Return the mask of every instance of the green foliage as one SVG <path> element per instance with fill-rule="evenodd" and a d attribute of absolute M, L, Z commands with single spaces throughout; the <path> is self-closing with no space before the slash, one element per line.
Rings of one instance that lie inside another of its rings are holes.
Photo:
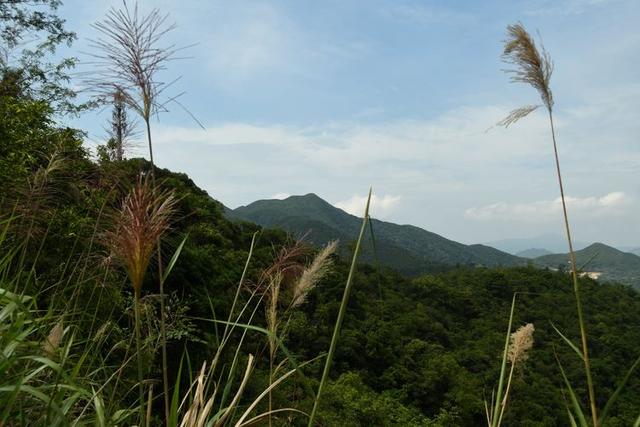
<path fill-rule="evenodd" d="M 330 426 L 346 425 L 351 426 L 417 426 L 448 426 L 457 425 L 456 416 L 443 411 L 433 421 L 427 418 L 415 408 L 404 406 L 399 399 L 390 392 L 377 393 L 364 383 L 357 373 L 352 372 L 341 375 L 335 382 L 330 383 L 323 398 L 323 407 L 327 409 L 321 411 L 320 415 L 325 425 Z"/>
<path fill-rule="evenodd" d="M 631 253 L 623 252 L 609 246 L 599 243 L 595 243 L 585 248 L 575 252 L 576 260 L 578 266 L 582 271 L 602 273 L 597 280 L 625 283 L 640 290 L 640 257 Z M 541 266 L 555 268 L 559 265 L 563 265 L 568 269 L 569 257 L 567 254 L 553 254 L 535 258 L 534 263 Z"/>
<path fill-rule="evenodd" d="M 0 188 L 6 188 L 10 183 L 23 182 L 39 168 L 45 166 L 49 158 L 55 154 L 68 161 L 86 161 L 80 132 L 70 128 L 60 127 L 55 124 L 53 116 L 54 112 L 49 103 L 43 100 L 34 99 L 25 95 L 24 89 L 17 80 L 21 78 L 14 72 L 3 73 L 0 82 L 0 139 L 2 143 L 0 147 Z"/>
<path fill-rule="evenodd" d="M 64 28 L 65 20 L 57 15 L 57 9 L 61 4 L 61 0 L 12 0 L 0 2 L 0 77 L 3 81 L 9 76 L 20 86 L 22 94 L 31 99 L 43 100 L 58 112 L 76 112 L 85 107 L 74 105 L 75 92 L 68 86 L 69 80 L 68 72 L 73 68 L 76 62 L 75 58 L 66 58 L 56 62 L 51 62 L 48 57 L 55 52 L 57 47 L 62 44 L 69 45 L 75 40 L 76 34 Z"/>
<path fill-rule="evenodd" d="M 458 265 L 480 265 L 487 266 L 510 265 L 523 265 L 527 263 L 522 259 L 483 245 L 465 245 L 414 226 L 397 224 L 371 219 L 371 225 L 376 243 L 376 253 L 372 251 L 373 246 L 370 233 L 365 234 L 365 244 L 361 259 L 372 264 L 379 260 L 382 265 L 398 270 L 405 274 L 415 276 L 430 272 L 444 271 Z M 314 194 L 310 194 L 303 196 L 293 196 L 283 200 L 262 200 L 226 213 L 229 217 L 251 221 L 266 227 L 281 228 L 299 237 L 304 236 L 308 240 L 318 245 L 323 245 L 332 240 L 338 240 L 345 244 L 356 239 L 359 231 L 360 219 L 331 205 Z M 345 245 L 343 252 L 346 256 L 350 252 Z"/>
<path fill-rule="evenodd" d="M 378 394 L 392 394 L 402 405 L 419 409 L 424 416 L 434 418 L 442 408 L 458 415 L 460 425 L 486 425 L 483 399 L 489 400 L 499 376 L 501 356 L 513 292 L 519 292 L 514 318 L 514 328 L 532 322 L 536 328 L 534 346 L 524 366 L 515 372 L 508 405 L 502 425 L 565 426 L 567 418 L 562 392 L 563 385 L 554 355 L 555 350 L 581 397 L 586 395 L 581 373 L 581 362 L 553 329 L 550 321 L 577 343 L 580 334 L 576 326 L 570 278 L 564 274 L 527 267 L 507 269 L 463 269 L 410 281 L 390 272 L 380 275 L 372 268 L 363 268 L 356 280 L 335 361 L 335 379 L 341 374 L 357 373 L 365 384 Z M 636 343 L 640 338 L 640 333 L 635 326 L 640 322 L 640 295 L 624 285 L 601 284 L 589 279 L 581 279 L 585 300 L 585 312 L 591 336 L 594 378 L 602 396 L 611 396 L 638 354 Z M 289 346 L 297 349 L 303 359 L 317 353 L 327 343 L 328 326 L 335 317 L 339 296 L 339 280 L 346 273 L 344 265 L 311 297 L 306 311 L 295 319 L 290 331 Z M 637 414 L 631 408 L 640 404 L 640 378 L 635 373 L 624 390 L 611 415 L 631 425 Z"/>

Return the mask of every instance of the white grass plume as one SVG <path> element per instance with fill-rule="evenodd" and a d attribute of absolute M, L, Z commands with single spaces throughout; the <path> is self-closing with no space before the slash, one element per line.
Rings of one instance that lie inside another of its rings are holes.
<path fill-rule="evenodd" d="M 305 269 L 293 288 L 293 295 L 291 304 L 291 308 L 295 308 L 298 307 L 304 303 L 308 294 L 327 273 L 332 263 L 331 256 L 336 251 L 338 242 L 336 241 L 332 241 L 323 248 L 314 259 L 310 266 Z"/>

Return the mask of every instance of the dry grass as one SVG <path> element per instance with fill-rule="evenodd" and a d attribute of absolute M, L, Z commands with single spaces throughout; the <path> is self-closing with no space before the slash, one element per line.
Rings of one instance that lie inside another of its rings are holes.
<path fill-rule="evenodd" d="M 146 120 L 164 109 L 165 104 L 159 102 L 159 97 L 169 85 L 158 80 L 158 73 L 166 69 L 167 63 L 175 58 L 178 49 L 173 45 L 169 44 L 163 47 L 158 46 L 167 33 L 175 29 L 175 25 L 167 22 L 168 16 L 160 13 L 158 9 L 153 9 L 147 14 L 140 14 L 136 3 L 132 10 L 125 1 L 121 9 L 111 8 L 104 19 L 100 22 L 93 24 L 93 28 L 103 37 L 90 42 L 94 52 L 96 73 L 87 81 L 103 101 L 110 101 L 114 93 L 119 93 L 123 102 Z"/>
<path fill-rule="evenodd" d="M 126 197 L 122 204 L 121 208 L 115 217 L 114 228 L 106 233 L 104 239 L 113 256 L 124 265 L 136 295 L 139 297 L 142 284 L 157 241 L 169 228 L 175 211 L 176 200 L 171 192 L 165 192 L 154 191 L 147 178 L 140 177 L 136 185 Z"/>
<path fill-rule="evenodd" d="M 588 392 L 592 425 L 596 427 L 600 426 L 596 404 L 596 399 L 590 363 L 588 340 L 578 281 L 578 274 L 566 204 L 555 131 L 553 114 L 554 100 L 550 86 L 550 81 L 553 70 L 553 64 L 549 54 L 542 46 L 539 51 L 533 39 L 520 22 L 507 27 L 507 39 L 504 43 L 503 59 L 506 63 L 515 65 L 514 69 L 505 70 L 511 75 L 511 82 L 528 84 L 537 91 L 548 114 L 555 161 L 556 171 L 562 204 L 565 229 L 571 263 L 573 288 L 575 297 L 581 338 L 581 349 L 580 356 L 583 360 Z M 507 127 L 525 117 L 537 108 L 536 106 L 524 106 L 513 111 L 499 123 Z"/>
<path fill-rule="evenodd" d="M 332 262 L 331 256 L 336 252 L 338 243 L 337 241 L 332 241 L 323 248 L 316 256 L 311 264 L 303 272 L 299 279 L 295 284 L 293 288 L 292 297 L 291 308 L 296 308 L 302 305 L 305 301 L 310 291 L 314 289 L 320 280 L 327 274 L 330 269 Z"/>
<path fill-rule="evenodd" d="M 511 75 L 511 81 L 530 85 L 538 91 L 545 106 L 550 110 L 553 108 L 554 101 L 550 86 L 550 81 L 553 70 L 553 65 L 550 56 L 542 45 L 540 51 L 532 38 L 521 23 L 507 26 L 507 31 L 508 37 L 505 43 L 502 57 L 505 62 L 515 65 L 514 69 L 505 70 Z"/>

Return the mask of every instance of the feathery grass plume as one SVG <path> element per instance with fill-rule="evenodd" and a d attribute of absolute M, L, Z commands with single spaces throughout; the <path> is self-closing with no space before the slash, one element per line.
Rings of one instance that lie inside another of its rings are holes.
<path fill-rule="evenodd" d="M 512 82 L 528 84 L 534 88 L 539 94 L 548 114 L 554 153 L 556 170 L 562 204 L 564 222 L 569 251 L 572 273 L 573 288 L 576 302 L 582 349 L 581 356 L 583 362 L 587 384 L 590 410 L 593 426 L 598 427 L 600 424 L 598 418 L 595 393 L 590 364 L 588 341 L 578 281 L 578 273 L 568 217 L 556 140 L 553 115 L 554 100 L 550 86 L 550 81 L 553 70 L 553 65 L 549 53 L 542 47 L 539 51 L 534 41 L 521 23 L 507 26 L 507 38 L 505 42 L 502 58 L 504 62 L 514 65 L 515 69 L 505 70 L 510 74 Z M 534 106 L 527 106 L 515 110 L 498 124 L 506 126 L 511 125 L 535 110 Z"/>
<path fill-rule="evenodd" d="M 166 104 L 161 102 L 159 98 L 170 85 L 159 80 L 159 74 L 166 69 L 168 62 L 175 59 L 179 49 L 174 45 L 158 46 L 166 34 L 175 29 L 176 25 L 167 23 L 168 16 L 155 9 L 144 15 L 139 12 L 137 2 L 133 7 L 133 11 L 124 0 L 122 9 L 110 8 L 103 20 L 92 25 L 102 38 L 91 40 L 91 46 L 95 52 L 91 55 L 95 60 L 96 70 L 87 83 L 97 92 L 98 99 L 108 103 L 117 92 L 121 101 L 138 114 L 147 122 L 153 115 L 165 110 Z"/>
<path fill-rule="evenodd" d="M 61 319 L 53 327 L 48 335 L 45 339 L 43 343 L 43 351 L 48 357 L 52 358 L 56 355 L 61 342 L 64 330 L 64 325 Z"/>
<path fill-rule="evenodd" d="M 304 270 L 299 280 L 294 284 L 291 308 L 296 308 L 304 303 L 308 294 L 328 272 L 332 263 L 331 256 L 336 252 L 338 241 L 332 241 L 323 248 L 316 256 L 310 266 Z"/>
<path fill-rule="evenodd" d="M 305 269 L 302 261 L 309 251 L 309 247 L 299 240 L 292 245 L 281 248 L 271 266 L 264 270 L 262 274 L 259 286 L 266 287 L 265 292 L 267 298 L 266 313 L 267 329 L 269 332 L 268 338 L 269 350 L 269 384 L 273 385 L 274 370 L 275 360 L 278 347 L 278 337 L 281 327 L 281 319 L 279 308 L 281 304 L 282 286 L 287 286 L 297 281 L 304 273 Z M 268 406 L 269 410 L 268 423 L 270 427 L 273 424 L 271 415 L 272 407 L 272 394 L 269 390 L 268 397 Z"/>
<path fill-rule="evenodd" d="M 126 197 L 116 218 L 114 229 L 106 233 L 106 242 L 111 251 L 112 255 L 124 265 L 134 290 L 134 313 L 138 368 L 140 418 L 141 424 L 144 417 L 143 408 L 144 396 L 140 325 L 140 297 L 143 281 L 155 247 L 160 238 L 170 227 L 171 218 L 175 211 L 176 200 L 171 192 L 164 192 L 154 191 L 147 178 L 139 177 L 135 186 Z"/>
<path fill-rule="evenodd" d="M 166 191 L 160 192 L 154 190 L 147 178 L 139 177 L 136 184 L 125 198 L 119 211 L 115 218 L 115 224 L 114 229 L 106 233 L 106 242 L 113 256 L 124 265 L 133 287 L 136 298 L 140 297 L 141 287 L 157 241 L 169 228 L 175 211 L 176 200 L 172 192 Z"/>
<path fill-rule="evenodd" d="M 532 323 L 528 323 L 511 334 L 510 343 L 508 351 L 508 358 L 510 363 L 514 366 L 526 361 L 528 357 L 528 351 L 533 347 L 533 335 L 535 328 Z"/>
<path fill-rule="evenodd" d="M 516 69 L 506 70 L 506 72 L 512 75 L 511 81 L 515 82 L 528 84 L 537 90 L 545 106 L 550 110 L 553 108 L 554 102 L 552 92 L 550 88 L 550 81 L 553 71 L 553 63 L 549 54 L 542 45 L 539 51 L 535 42 L 521 23 L 507 26 L 508 39 L 505 42 L 503 53 L 503 60 L 508 63 L 515 65 Z"/>
<path fill-rule="evenodd" d="M 164 93 L 177 79 L 167 83 L 160 80 L 160 74 L 164 71 L 170 61 L 177 59 L 176 55 L 181 49 L 172 44 L 161 45 L 166 35 L 177 27 L 167 22 L 168 16 L 155 8 L 146 14 L 139 13 L 137 3 L 130 9 L 125 0 L 121 9 L 110 8 L 104 20 L 93 25 L 103 38 L 91 41 L 96 53 L 92 55 L 95 59 L 96 73 L 87 81 L 97 94 L 99 100 L 109 102 L 116 92 L 119 96 L 119 100 L 138 114 L 144 121 L 151 165 L 151 181 L 155 188 L 155 170 L 151 126 L 151 117 L 167 110 L 167 103 L 174 102 L 184 109 L 177 99 L 181 94 L 161 100 Z M 166 345 L 164 277 L 160 242 L 156 242 L 160 300 L 160 321 L 163 376 L 163 392 L 165 415 L 165 423 L 168 423 L 170 407 Z M 202 127 L 192 114 L 185 110 Z"/>
<path fill-rule="evenodd" d="M 496 426 L 500 426 L 505 412 L 512 380 L 515 369 L 523 364 L 528 358 L 528 353 L 534 344 L 533 335 L 535 328 L 532 323 L 528 323 L 517 330 L 510 335 L 510 341 L 507 353 L 507 360 L 511 363 L 511 367 L 503 399 L 500 403 L 501 408 L 499 417 Z"/>

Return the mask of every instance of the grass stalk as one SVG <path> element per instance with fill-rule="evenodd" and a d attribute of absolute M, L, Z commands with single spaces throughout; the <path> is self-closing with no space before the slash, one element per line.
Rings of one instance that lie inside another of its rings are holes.
<path fill-rule="evenodd" d="M 522 24 L 518 23 L 507 27 L 508 38 L 505 42 L 503 60 L 517 67 L 506 71 L 512 75 L 511 82 L 524 83 L 536 89 L 548 114 L 554 153 L 556 171 L 561 197 L 565 230 L 569 249 L 573 287 L 576 303 L 581 339 L 582 354 L 588 391 L 589 403 L 593 426 L 597 427 L 600 425 L 597 412 L 595 393 L 590 364 L 587 332 L 585 324 L 578 280 L 577 268 L 571 235 L 560 165 L 553 116 L 554 100 L 550 85 L 550 81 L 553 70 L 553 64 L 549 54 L 543 47 L 539 50 L 534 41 Z M 540 105 L 526 106 L 514 110 L 498 124 L 508 127 L 537 109 Z"/>
<path fill-rule="evenodd" d="M 139 406 L 140 418 L 139 425 L 144 425 L 144 404 L 143 406 L 144 398 L 143 371 L 142 353 L 140 323 L 140 295 L 138 290 L 136 289 L 134 299 L 134 323 L 136 343 L 137 363 L 138 367 L 137 371 L 138 378 L 139 400 Z"/>
<path fill-rule="evenodd" d="M 582 307 L 578 278 L 577 265 L 572 240 L 565 199 L 564 190 L 560 166 L 556 140 L 552 109 L 548 107 L 548 114 L 553 144 L 556 169 L 561 196 L 564 222 L 569 251 L 570 262 L 572 271 L 572 277 L 573 287 L 576 303 L 581 339 L 583 361 L 585 369 L 589 398 L 590 409 L 592 417 L 593 427 L 599 426 L 594 387 L 590 364 L 587 333 Z"/>
<path fill-rule="evenodd" d="M 311 414 L 309 418 L 308 426 L 313 427 L 315 418 L 318 410 L 322 393 L 327 382 L 340 331 L 346 310 L 353 281 L 357 260 L 367 223 L 369 219 L 369 212 L 372 190 L 370 189 L 367 200 L 361 228 L 354 252 L 342 300 L 335 325 L 321 380 L 318 389 Z"/>
<path fill-rule="evenodd" d="M 170 405 L 167 355 L 166 342 L 166 325 L 165 300 L 162 257 L 161 241 L 158 237 L 156 244 L 156 255 L 158 267 L 158 275 L 160 299 L 160 318 L 161 352 L 162 364 L 163 386 L 163 397 L 165 413 L 165 422 L 168 423 L 170 415 Z M 156 191 L 155 166 L 153 155 L 152 139 L 150 121 L 150 117 L 147 113 L 144 118 L 146 129 L 149 151 L 151 167 L 151 172 L 150 172 L 153 190 Z"/>
<path fill-rule="evenodd" d="M 511 306 L 507 332 L 505 340 L 500 374 L 497 391 L 495 398 L 493 410 L 490 420 L 490 427 L 497 427 L 501 418 L 500 413 L 503 407 L 503 395 L 504 383 L 506 372 L 506 368 L 508 356 L 509 345 L 512 327 L 516 298 L 517 294 L 514 293 Z M 508 386 L 507 388 L 507 394 L 508 392 Z"/>

